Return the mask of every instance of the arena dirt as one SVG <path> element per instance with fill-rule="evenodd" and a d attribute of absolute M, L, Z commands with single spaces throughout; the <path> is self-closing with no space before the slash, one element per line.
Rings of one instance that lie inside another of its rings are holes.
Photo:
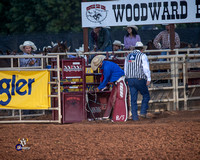
<path fill-rule="evenodd" d="M 178 112 L 166 112 L 154 115 L 151 114 L 149 119 L 142 119 L 138 122 L 128 121 L 124 123 L 101 122 L 103 121 L 91 122 L 85 121 L 80 123 L 66 124 L 0 124 L 0 160 L 21 159 L 31 159 L 38 160 L 57 159 L 61 160 L 63 159 L 70 160 L 68 159 L 80 160 L 84 159 L 93 160 L 152 160 L 200 160 L 200 111 L 180 111 Z M 21 151 L 17 151 L 15 147 L 19 143 L 18 138 L 28 138 L 25 147 L 30 147 L 30 150 L 22 149 Z"/>

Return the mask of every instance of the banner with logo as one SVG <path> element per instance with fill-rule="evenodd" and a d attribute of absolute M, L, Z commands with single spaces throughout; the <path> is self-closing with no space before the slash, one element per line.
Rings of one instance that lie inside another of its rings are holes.
<path fill-rule="evenodd" d="M 48 83 L 50 79 L 50 75 L 49 71 L 0 71 L 0 108 L 15 109 L 47 109 L 52 106 L 50 104 L 50 98 L 47 96 L 50 95 L 50 84 L 48 84 Z"/>
<path fill-rule="evenodd" d="M 119 1 L 86 2 L 82 2 L 82 27 L 111 26 L 141 25 L 162 24 L 171 23 L 191 23 L 200 22 L 200 0 L 176 0 L 178 1 L 170 0 L 117 0 Z"/>

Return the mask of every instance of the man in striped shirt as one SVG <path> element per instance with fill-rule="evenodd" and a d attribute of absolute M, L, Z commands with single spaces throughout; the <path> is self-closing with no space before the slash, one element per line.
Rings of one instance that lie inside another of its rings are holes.
<path fill-rule="evenodd" d="M 150 72 L 148 59 L 146 55 L 142 52 L 148 47 L 144 46 L 143 46 L 142 42 L 137 42 L 135 47 L 135 50 L 127 56 L 125 60 L 124 69 L 126 80 L 127 80 L 131 95 L 131 105 L 132 119 L 135 121 L 139 120 L 138 119 L 138 115 L 137 111 L 138 111 L 137 99 L 138 95 L 138 91 L 140 92 L 143 97 L 142 103 L 141 105 L 140 116 L 146 118 L 147 111 L 148 107 L 148 103 L 150 99 L 149 91 L 147 86 L 149 85 L 151 81 L 151 77 Z"/>

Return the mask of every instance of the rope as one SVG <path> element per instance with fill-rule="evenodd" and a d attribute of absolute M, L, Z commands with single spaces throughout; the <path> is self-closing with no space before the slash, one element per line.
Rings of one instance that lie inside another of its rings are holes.
<path fill-rule="evenodd" d="M 88 100 L 94 103 L 99 105 L 103 105 L 104 107 L 108 105 L 106 104 L 102 104 L 104 103 L 97 102 L 97 94 L 95 90 L 95 94 L 93 94 L 88 92 L 89 94 L 95 97 L 95 100 L 94 101 L 88 98 Z"/>

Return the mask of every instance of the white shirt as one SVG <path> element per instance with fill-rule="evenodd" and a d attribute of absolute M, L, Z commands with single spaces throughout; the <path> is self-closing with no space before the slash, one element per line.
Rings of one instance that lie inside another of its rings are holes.
<path fill-rule="evenodd" d="M 138 50 L 137 50 L 132 51 L 136 53 L 134 54 L 142 54 L 141 57 L 141 66 L 145 75 L 146 75 L 147 81 L 151 81 L 151 75 L 149 65 L 148 59 L 146 55 L 147 54 L 142 53 Z M 127 63 L 128 59 L 125 59 L 124 69 L 125 75 L 128 75 L 127 65 L 128 61 Z M 133 73 L 136 74 L 138 73 Z M 132 69 L 134 69 L 133 67 Z M 130 70 L 129 73 L 130 74 Z M 129 75 L 130 76 L 132 75 Z"/>

